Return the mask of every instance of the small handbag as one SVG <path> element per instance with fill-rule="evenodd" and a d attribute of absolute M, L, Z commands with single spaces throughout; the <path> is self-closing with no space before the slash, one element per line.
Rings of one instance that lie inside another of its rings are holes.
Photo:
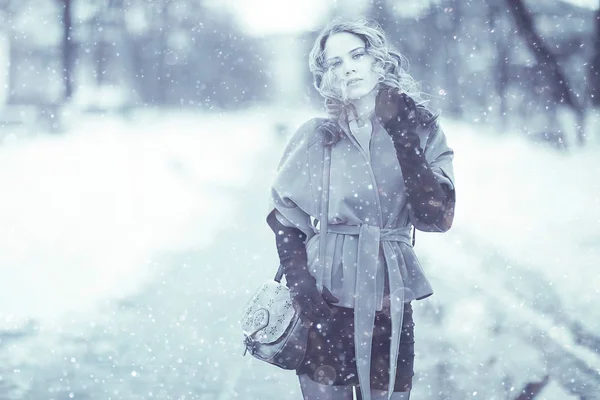
<path fill-rule="evenodd" d="M 309 329 L 313 323 L 300 317 L 298 310 L 293 306 L 289 289 L 280 282 L 283 275 L 283 266 L 280 265 L 274 279 L 266 282 L 257 290 L 245 307 L 241 321 L 241 325 L 244 338 L 244 356 L 249 352 L 253 357 L 287 370 L 297 369 L 300 365 L 305 356 Z M 327 232 L 327 225 L 328 198 L 331 158 L 331 146 L 324 146 L 323 177 L 320 228 L 320 232 Z M 325 235 L 321 233 L 319 245 L 320 261 L 325 259 Z"/>

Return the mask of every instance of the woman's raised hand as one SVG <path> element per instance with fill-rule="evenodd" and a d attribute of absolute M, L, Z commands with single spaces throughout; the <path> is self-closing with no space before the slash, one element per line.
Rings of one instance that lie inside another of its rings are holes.
<path fill-rule="evenodd" d="M 418 124 L 417 113 L 417 107 L 413 99 L 404 93 L 401 93 L 399 89 L 386 86 L 383 86 L 379 91 L 376 98 L 375 113 L 377 119 L 392 138 L 397 149 L 408 148 L 418 148 L 420 144 L 416 129 Z"/>

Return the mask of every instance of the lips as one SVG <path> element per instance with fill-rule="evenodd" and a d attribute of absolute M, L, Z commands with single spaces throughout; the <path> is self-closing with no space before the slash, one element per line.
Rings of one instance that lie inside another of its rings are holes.
<path fill-rule="evenodd" d="M 362 81 L 362 79 L 358 78 L 354 78 L 349 80 L 345 83 L 349 86 L 358 82 Z"/>

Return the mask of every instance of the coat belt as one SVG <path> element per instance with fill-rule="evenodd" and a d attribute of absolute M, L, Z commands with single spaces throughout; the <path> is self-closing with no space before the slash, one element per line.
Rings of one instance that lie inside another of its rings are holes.
<path fill-rule="evenodd" d="M 387 273 L 390 290 L 390 312 L 392 325 L 390 355 L 388 400 L 393 393 L 402 327 L 403 322 L 405 291 L 403 275 L 407 273 L 406 265 L 403 257 L 395 252 L 391 242 L 401 242 L 411 246 L 410 226 L 400 228 L 386 229 L 366 224 L 354 225 L 335 224 L 328 226 L 327 231 L 332 233 L 358 236 L 358 247 L 357 270 L 354 309 L 354 322 L 355 348 L 358 377 L 363 399 L 370 400 L 370 377 L 371 351 L 375 317 L 377 309 L 376 298 L 376 279 L 380 246 L 384 247 L 383 252 L 387 267 Z M 320 282 L 324 282 L 325 272 L 331 273 L 331 264 L 327 262 L 328 256 L 324 262 Z"/>

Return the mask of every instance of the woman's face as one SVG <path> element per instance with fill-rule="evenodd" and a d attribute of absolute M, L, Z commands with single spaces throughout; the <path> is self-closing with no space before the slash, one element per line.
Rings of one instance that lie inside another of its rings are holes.
<path fill-rule="evenodd" d="M 326 41 L 324 52 L 325 64 L 333 75 L 333 81 L 334 89 L 340 91 L 343 97 L 349 100 L 356 100 L 370 93 L 378 85 L 378 76 L 373 70 L 373 65 L 376 59 L 365 51 L 365 42 L 358 36 L 347 32 L 333 33 Z"/>

